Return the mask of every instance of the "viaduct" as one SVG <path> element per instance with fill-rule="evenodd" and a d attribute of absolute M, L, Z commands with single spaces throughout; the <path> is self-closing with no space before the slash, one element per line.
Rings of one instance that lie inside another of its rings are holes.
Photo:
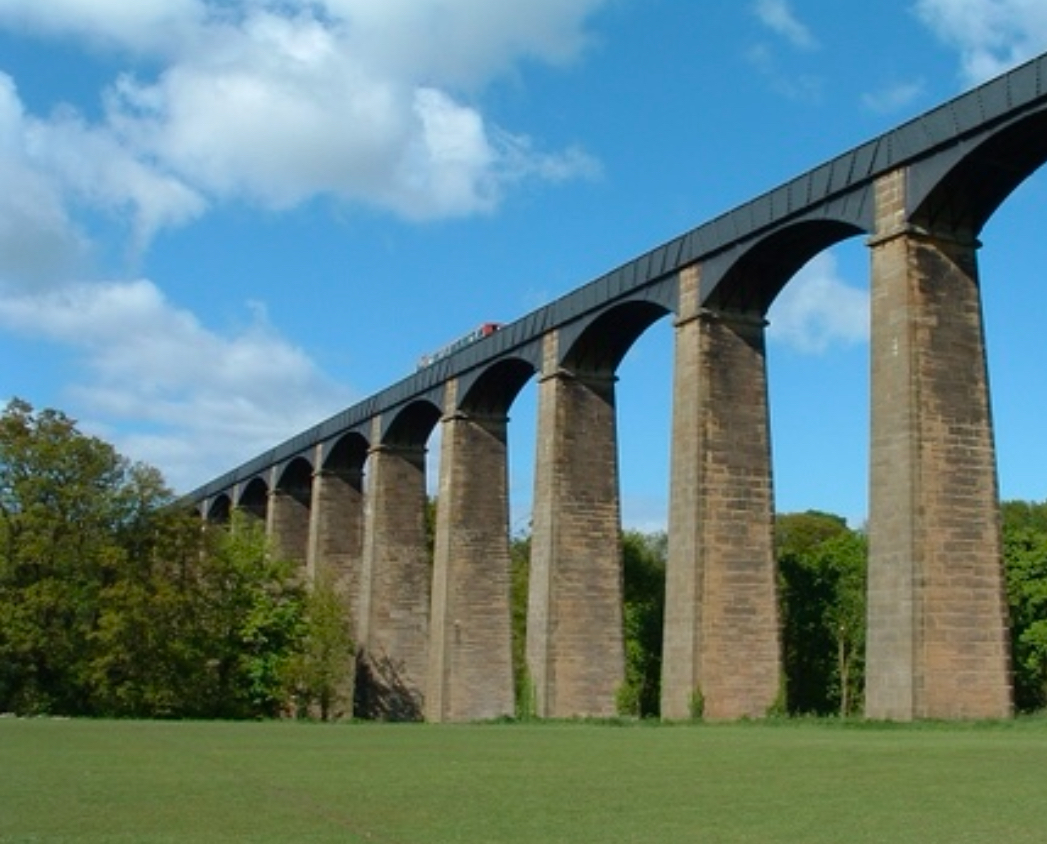
<path fill-rule="evenodd" d="M 234 508 L 262 519 L 275 547 L 314 572 L 329 569 L 348 582 L 369 708 L 386 716 L 457 722 L 513 713 L 507 448 L 509 407 L 530 378 L 538 382 L 538 415 L 526 659 L 539 717 L 609 716 L 624 674 L 615 372 L 631 345 L 654 321 L 671 314 L 675 341 L 662 717 L 682 720 L 700 692 L 706 718 L 761 717 L 779 696 L 781 678 L 765 357 L 765 313 L 780 290 L 809 258 L 843 239 L 862 235 L 871 254 L 871 431 L 866 715 L 878 719 L 1007 717 L 1012 701 L 996 473 L 977 263 L 980 230 L 1007 196 L 1047 159 L 1047 53 L 632 260 L 572 292 L 435 362 L 196 490 L 187 499 L 207 520 L 225 520 Z M 425 443 L 441 427 L 435 550 L 427 544 Z"/>

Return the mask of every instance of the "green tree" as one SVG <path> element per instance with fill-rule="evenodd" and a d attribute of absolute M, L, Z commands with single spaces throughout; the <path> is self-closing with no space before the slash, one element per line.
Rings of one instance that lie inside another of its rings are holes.
<path fill-rule="evenodd" d="M 783 635 L 783 666 L 786 678 L 786 706 L 790 713 L 849 714 L 860 709 L 864 676 L 866 538 L 862 533 L 850 530 L 842 517 L 814 511 L 780 515 L 776 522 L 780 609 Z"/>
<path fill-rule="evenodd" d="M 340 588 L 333 577 L 325 573 L 316 578 L 307 593 L 304 606 L 304 632 L 299 651 L 291 661 L 291 678 L 296 706 L 299 716 L 305 716 L 315 712 L 323 722 L 350 712 L 353 696 L 353 683 L 355 668 L 355 657 L 348 597 Z"/>
<path fill-rule="evenodd" d="M 38 411 L 16 399 L 0 414 L 0 709 L 26 713 L 93 715 L 260 717 L 278 714 L 285 703 L 288 667 L 303 638 L 303 592 L 293 566 L 271 555 L 261 526 L 237 514 L 229 530 L 203 527 L 198 517 L 178 508 L 157 470 L 124 459 L 107 443 L 79 432 L 75 422 L 56 410 Z"/>
<path fill-rule="evenodd" d="M 305 593 L 293 563 L 273 556 L 260 520 L 236 511 L 227 530 L 216 526 L 208 530 L 209 548 L 202 557 L 192 585 L 196 624 L 186 632 L 186 645 L 191 649 L 197 664 L 206 670 L 198 714 L 210 717 L 274 717 L 282 712 L 287 702 L 287 690 L 295 655 L 300 651 L 304 635 Z"/>
<path fill-rule="evenodd" d="M 839 714 L 845 716 L 859 712 L 864 699 L 864 660 L 866 635 L 866 577 L 868 550 L 866 536 L 862 533 L 849 530 L 820 544 L 814 556 L 817 565 L 831 583 L 832 596 L 830 605 L 825 609 L 825 622 L 835 642 L 836 660 L 829 682 L 829 699 Z"/>
<path fill-rule="evenodd" d="M 305 639 L 304 593 L 293 565 L 272 556 L 260 521 L 237 512 L 228 527 L 202 525 L 198 517 L 167 507 L 155 515 L 150 543 L 140 542 L 99 596 L 98 622 L 91 634 L 90 682 L 96 710 L 101 714 L 146 717 L 205 717 L 240 718 L 272 717 L 282 713 L 288 701 L 292 667 Z"/>
<path fill-rule="evenodd" d="M 196 632 L 200 617 L 199 565 L 206 548 L 199 518 L 171 507 L 151 513 L 149 536 L 139 535 L 116 577 L 100 594 L 97 626 L 92 633 L 90 680 L 98 714 L 143 717 L 172 717 L 189 714 L 203 714 L 196 703 L 206 685 L 202 659 L 195 649 L 201 638 Z"/>
<path fill-rule="evenodd" d="M 534 702 L 534 693 L 526 660 L 526 641 L 531 539 L 529 534 L 513 537 L 510 546 L 511 579 L 510 586 L 512 652 L 516 713 L 518 717 L 525 718 L 533 716 Z"/>
<path fill-rule="evenodd" d="M 169 499 L 150 473 L 119 456 L 111 446 L 78 430 L 74 421 L 56 410 L 35 411 L 29 404 L 15 398 L 0 415 L 0 665 L 0 708 L 23 712 L 90 714 L 93 708 L 89 682 L 92 636 L 98 617 L 101 592 L 113 582 L 129 551 L 123 542 L 141 538 L 141 515 Z"/>
<path fill-rule="evenodd" d="M 1015 703 L 1019 710 L 1030 711 L 1044 708 L 1047 704 L 1047 504 L 1012 501 L 1002 503 L 1002 530 L 1010 620 Z"/>
<path fill-rule="evenodd" d="M 664 532 L 647 534 L 632 530 L 624 532 L 622 539 L 623 561 L 623 627 L 625 654 L 625 682 L 619 691 L 617 704 L 620 713 L 639 717 L 657 716 L 660 709 L 660 683 L 665 591 L 665 569 L 667 553 L 667 536 Z"/>

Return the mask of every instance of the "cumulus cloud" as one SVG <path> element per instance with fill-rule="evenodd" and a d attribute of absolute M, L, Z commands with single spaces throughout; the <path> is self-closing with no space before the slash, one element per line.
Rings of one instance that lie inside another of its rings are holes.
<path fill-rule="evenodd" d="M 768 28 L 776 34 L 782 37 L 795 47 L 802 49 L 812 49 L 818 46 L 817 41 L 807 26 L 797 18 L 790 6 L 788 0 L 757 0 L 753 8 L 758 19 Z"/>
<path fill-rule="evenodd" d="M 1047 5 L 1041 0 L 917 0 L 914 7 L 919 18 L 945 43 L 959 50 L 963 77 L 966 84 L 976 84 L 998 74 L 1047 49 Z"/>
<path fill-rule="evenodd" d="M 85 256 L 88 245 L 67 213 L 61 186 L 33 163 L 27 137 L 27 120 L 12 79 L 0 72 L 0 183 L 4 186 L 0 194 L 0 287 L 5 279 L 16 280 L 25 285 L 39 285 L 61 277 L 72 270 Z"/>
<path fill-rule="evenodd" d="M 365 64 L 392 78 L 428 79 L 431 85 L 471 88 L 513 68 L 523 56 L 559 66 L 571 62 L 589 42 L 584 26 L 587 17 L 608 0 L 531 0 L 526 3 L 492 3 L 488 0 L 375 0 L 323 0 L 319 4 L 332 19 L 347 23 L 346 38 Z"/>
<path fill-rule="evenodd" d="M 84 381 L 74 391 L 80 416 L 129 455 L 163 466 L 170 482 L 181 489 L 268 447 L 345 405 L 351 396 L 325 378 L 303 350 L 283 338 L 258 309 L 247 330 L 209 328 L 166 297 L 152 280 L 86 282 L 97 248 L 91 233 L 114 224 L 128 236 L 128 253 L 142 256 L 157 232 L 196 220 L 217 204 L 237 202 L 284 210 L 319 197 L 383 210 L 411 220 L 490 213 L 521 180 L 556 182 L 598 173 L 598 164 L 580 148 L 543 149 L 540 140 L 491 122 L 480 105 L 483 88 L 527 60 L 561 65 L 574 60 L 587 45 L 586 20 L 605 0 L 543 0 L 506 4 L 472 0 L 0 0 L 0 28 L 89 52 L 123 71 L 108 79 L 92 112 L 56 101 L 46 113 L 28 111 L 11 76 L 0 76 L 0 328 L 72 349 L 85 371 Z"/>
<path fill-rule="evenodd" d="M 86 39 L 95 45 L 147 53 L 173 49 L 175 44 L 192 33 L 206 15 L 206 7 L 202 0 L 104 0 L 0 0 L 0 25 L 35 34 L 67 36 Z"/>
<path fill-rule="evenodd" d="M 286 341 L 268 322 L 263 308 L 256 306 L 246 328 L 220 333 L 205 327 L 192 314 L 173 305 L 150 280 L 71 284 L 42 293 L 17 294 L 0 297 L 0 327 L 72 346 L 87 367 L 88 380 L 74 389 L 73 397 L 95 429 L 106 419 L 106 433 L 122 452 L 164 468 L 169 482 L 182 489 L 203 482 L 217 470 L 252 456 L 350 403 L 347 389 L 328 382 L 303 351 Z M 137 433 L 124 435 L 120 424 L 134 420 Z"/>
<path fill-rule="evenodd" d="M 61 177 L 65 188 L 93 208 L 109 211 L 128 203 L 134 208 L 134 231 L 143 245 L 158 229 L 197 217 L 210 202 L 238 199 L 284 209 L 321 195 L 383 208 L 412 220 L 487 212 L 499 204 L 506 189 L 522 178 L 553 180 L 592 175 L 597 165 L 578 149 L 542 152 L 528 136 L 491 124 L 470 96 L 523 58 L 566 62 L 585 45 L 584 18 L 606 0 L 549 0 L 494 6 L 482 0 L 280 0 L 147 0 L 137 3 L 60 0 L 46 4 L 6 0 L 0 3 L 0 24 L 46 35 L 81 37 L 140 58 L 103 91 L 105 117 L 92 126 L 70 109 L 34 121 L 42 165 Z"/>
<path fill-rule="evenodd" d="M 832 253 L 826 252 L 815 257 L 792 279 L 774 302 L 769 315 L 769 336 L 774 339 L 802 353 L 817 354 L 836 344 L 850 345 L 867 341 L 869 332 L 869 304 L 867 292 L 850 286 L 840 278 L 836 260 Z"/>
<path fill-rule="evenodd" d="M 184 182 L 136 155 L 108 131 L 89 126 L 73 110 L 61 109 L 48 120 L 30 120 L 26 127 L 26 138 L 38 171 L 49 174 L 64 190 L 71 201 L 129 220 L 134 250 L 142 251 L 160 229 L 185 223 L 199 216 L 206 208 L 207 202 L 199 192 Z"/>

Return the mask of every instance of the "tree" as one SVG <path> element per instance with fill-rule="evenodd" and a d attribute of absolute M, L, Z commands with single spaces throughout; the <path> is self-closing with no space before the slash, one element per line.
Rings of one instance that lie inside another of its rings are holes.
<path fill-rule="evenodd" d="M 12 399 L 0 416 L 0 663 L 4 666 L 0 680 L 0 708 L 24 712 L 87 714 L 92 710 L 88 678 L 93 630 L 97 621 L 100 594 L 113 580 L 128 552 L 120 538 L 139 537 L 140 516 L 167 500 L 166 490 L 152 484 L 152 475 L 118 455 L 110 445 L 81 433 L 73 420 L 54 410 L 35 411 L 27 402 Z"/>
<path fill-rule="evenodd" d="M 514 537 L 510 544 L 510 560 L 511 570 L 510 593 L 511 617 L 512 655 L 516 709 L 517 716 L 523 718 L 531 717 L 534 712 L 534 692 L 526 660 L 526 641 L 529 589 L 529 568 L 531 545 L 531 538 L 528 534 Z"/>
<path fill-rule="evenodd" d="M 207 668 L 199 715 L 230 718 L 274 717 L 284 710 L 294 657 L 300 650 L 304 635 L 304 587 L 297 577 L 294 563 L 273 556 L 260 521 L 235 510 L 228 529 L 213 527 L 208 531 L 209 546 L 202 558 L 194 584 L 197 625 L 185 632 L 199 665 Z"/>
<path fill-rule="evenodd" d="M 1003 503 L 1001 508 L 1004 555 L 1010 620 L 1015 703 L 1019 710 L 1030 711 L 1047 707 L 1047 501 L 1041 504 L 1013 501 Z"/>
<path fill-rule="evenodd" d="M 145 717 L 255 718 L 282 714 L 289 696 L 292 667 L 305 637 L 304 592 L 291 563 L 273 557 L 260 522 L 237 511 L 227 527 L 201 525 L 200 519 L 167 507 L 155 515 L 151 542 L 137 546 L 139 554 L 128 559 L 98 597 L 98 622 L 91 634 L 90 680 L 95 710 L 100 714 Z"/>
<path fill-rule="evenodd" d="M 206 685 L 202 659 L 196 649 L 201 637 L 195 632 L 202 616 L 199 584 L 200 566 L 206 546 L 199 518 L 171 507 L 152 512 L 148 531 L 143 530 L 113 581 L 100 592 L 97 627 L 93 630 L 89 681 L 98 714 L 143 717 L 175 717 L 190 714 L 204 714 L 198 704 Z"/>
<path fill-rule="evenodd" d="M 657 716 L 660 710 L 660 684 L 665 595 L 665 571 L 667 552 L 667 535 L 663 532 L 648 535 L 637 531 L 626 531 L 622 538 L 623 560 L 623 627 L 625 654 L 625 683 L 619 691 L 617 705 L 620 713 L 638 717 Z"/>
<path fill-rule="evenodd" d="M 297 714 L 304 716 L 315 710 L 322 721 L 343 716 L 352 708 L 355 663 L 348 595 L 343 592 L 329 573 L 322 573 L 313 583 L 306 596 L 304 607 L 304 630 L 300 650 L 291 661 L 291 678 Z"/>
<path fill-rule="evenodd" d="M 776 522 L 777 551 L 779 570 L 779 594 L 783 636 L 783 666 L 786 678 L 786 706 L 790 713 L 849 714 L 859 709 L 864 676 L 866 537 L 848 528 L 845 520 L 838 516 L 814 511 L 780 515 Z"/>
<path fill-rule="evenodd" d="M 13 400 L 0 416 L 0 709 L 24 713 L 193 717 L 254 717 L 278 715 L 286 700 L 288 667 L 303 638 L 303 592 L 293 566 L 272 556 L 261 527 L 238 513 L 229 529 L 204 528 L 198 517 L 178 508 L 157 470 L 125 460 L 107 443 L 79 432 L 75 422 L 56 410 L 35 411 L 25 402 Z"/>
<path fill-rule="evenodd" d="M 832 601 L 825 611 L 825 622 L 835 640 L 836 662 L 830 677 L 829 697 L 841 717 L 859 712 L 863 700 L 865 643 L 866 639 L 866 575 L 868 552 L 865 534 L 850 530 L 820 544 L 815 554 L 816 564 L 832 583 Z"/>

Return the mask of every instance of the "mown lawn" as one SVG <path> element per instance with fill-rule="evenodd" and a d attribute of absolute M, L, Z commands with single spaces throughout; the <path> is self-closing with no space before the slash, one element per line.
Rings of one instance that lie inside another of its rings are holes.
<path fill-rule="evenodd" d="M 614 842 L 805 842 L 950 842 L 1042 842 L 1047 840 L 1047 721 L 1040 719 L 993 725 L 872 726 L 809 722 L 674 726 L 537 723 L 457 726 L 353 724 L 121 722 L 5 719 L 0 719 L 0 842 L 372 842 L 378 844 Z"/>

